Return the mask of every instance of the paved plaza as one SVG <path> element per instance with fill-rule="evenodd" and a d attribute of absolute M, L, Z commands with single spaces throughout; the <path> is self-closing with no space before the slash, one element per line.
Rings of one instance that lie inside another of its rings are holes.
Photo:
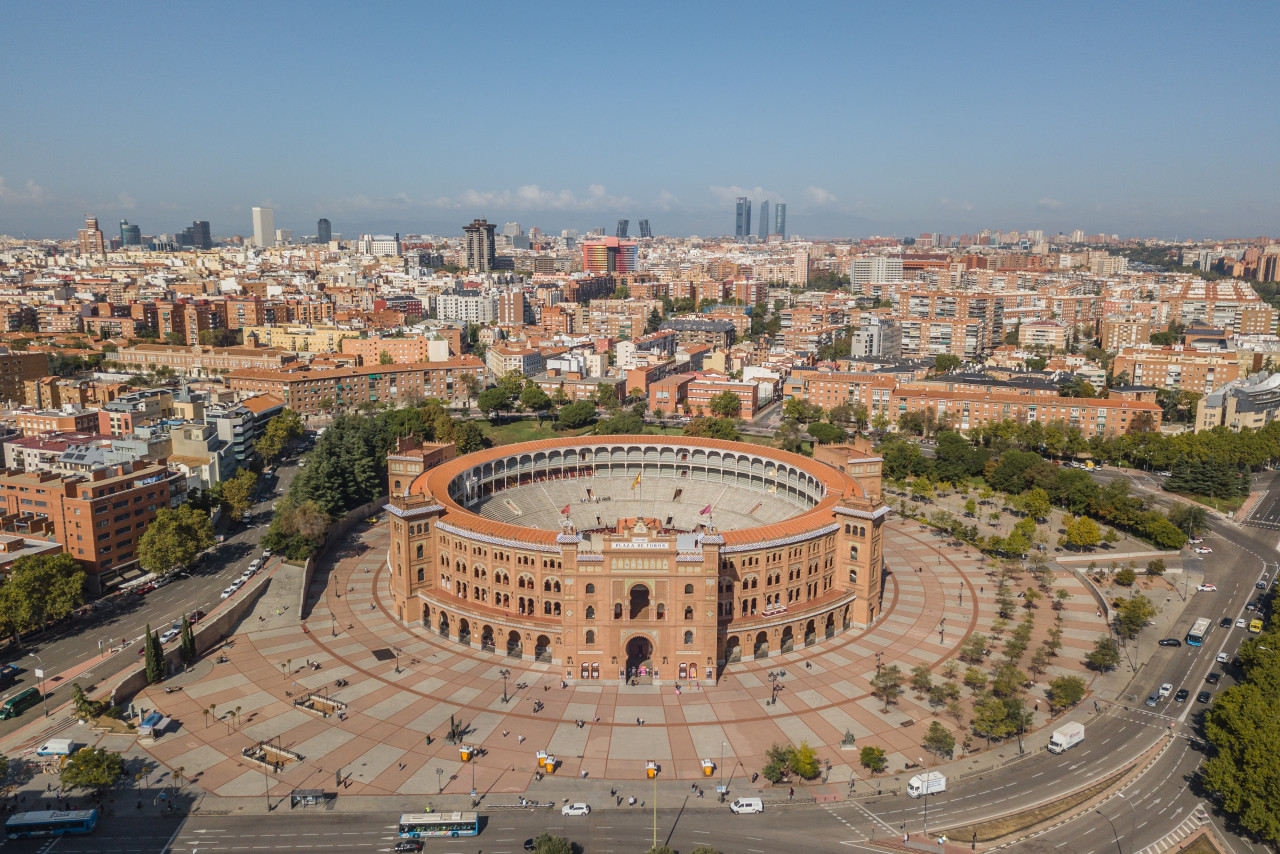
<path fill-rule="evenodd" d="M 922 663 L 937 669 L 972 630 L 987 631 L 995 617 L 994 582 L 975 551 L 953 547 L 919 525 L 894 519 L 887 527 L 884 546 L 889 569 L 884 616 L 876 625 L 765 658 L 730 664 L 716 687 L 664 680 L 660 685 L 628 687 L 611 680 L 562 682 L 562 667 L 482 652 L 416 627 L 403 627 L 386 612 L 386 523 L 361 526 L 317 571 L 302 619 L 286 601 L 288 567 L 275 564 L 270 591 L 243 623 L 224 664 L 212 664 L 212 654 L 183 680 L 183 691 L 167 695 L 155 685 L 136 702 L 162 710 L 181 725 L 147 748 L 155 759 L 210 795 L 224 798 L 282 796 L 294 789 L 338 789 L 344 795 L 420 797 L 471 792 L 500 794 L 530 792 L 540 749 L 560 760 L 557 776 L 634 783 L 644 778 L 646 760 L 658 761 L 664 779 L 703 780 L 702 759 L 717 763 L 712 785 L 723 774 L 737 781 L 760 769 L 770 744 L 809 742 L 832 767 L 826 781 L 811 788 L 810 795 L 846 793 L 851 776 L 866 779 L 855 750 L 839 749 L 846 730 L 856 735 L 857 745 L 885 748 L 892 773 L 923 754 L 919 742 L 933 719 L 957 731 L 957 723 L 907 690 L 887 714 L 869 691 L 878 660 L 909 670 Z M 1056 585 L 1072 593 L 1063 613 L 1064 648 L 1029 699 L 1044 698 L 1044 684 L 1062 672 L 1083 673 L 1079 659 L 1105 627 L 1093 600 L 1072 574 L 1059 571 Z M 242 749 L 267 740 L 302 757 L 269 777 L 241 756 Z M 342 716 L 323 717 L 292 704 L 311 690 L 346 703 Z M 458 746 L 445 740 L 452 717 L 467 727 L 465 741 L 483 752 L 469 767 L 461 761 Z M 776 705 L 771 705 L 770 673 L 785 670 Z M 1047 701 L 1036 714 L 1036 727 L 1047 722 Z M 510 702 L 503 704 L 503 668 Z M 1053 620 L 1046 602 L 1040 620 Z"/>

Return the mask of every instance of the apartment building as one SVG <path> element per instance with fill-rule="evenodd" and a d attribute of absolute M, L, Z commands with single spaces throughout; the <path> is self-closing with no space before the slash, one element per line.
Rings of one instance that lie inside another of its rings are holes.
<path fill-rule="evenodd" d="M 620 377 L 586 376 L 577 371 L 560 372 L 559 370 L 553 370 L 533 375 L 529 378 L 554 400 L 561 399 L 571 402 L 584 401 L 596 402 L 600 400 L 598 396 L 601 388 L 608 389 L 613 398 L 620 402 L 625 398 L 625 381 Z"/>
<path fill-rule="evenodd" d="M 1103 319 L 1101 326 L 1101 345 L 1104 350 L 1115 351 L 1125 347 L 1141 346 L 1149 343 L 1151 334 L 1157 330 L 1150 317 L 1108 317 Z"/>
<path fill-rule="evenodd" d="M 285 400 L 278 395 L 265 393 L 251 396 L 231 404 L 219 404 L 208 407 L 204 414 L 204 423 L 212 427 L 217 439 L 226 449 L 219 464 L 225 477 L 230 476 L 236 469 L 247 466 L 258 456 L 254 444 L 262 435 L 268 422 L 286 408 Z"/>
<path fill-rule="evenodd" d="M 726 376 L 709 374 L 695 375 L 685 388 L 687 407 L 696 414 L 700 413 L 710 416 L 712 412 L 710 400 L 726 391 L 736 395 L 742 403 L 738 417 L 747 420 L 754 418 L 760 408 L 759 387 L 756 383 L 733 380 Z"/>
<path fill-rule="evenodd" d="M 397 338 L 377 336 L 366 338 L 344 338 L 341 343 L 342 354 L 357 356 L 363 365 L 379 365 L 384 353 L 394 364 L 410 364 L 422 362 L 448 360 L 450 351 L 450 342 L 444 338 L 420 335 Z"/>
<path fill-rule="evenodd" d="M 465 397 L 467 393 L 460 377 L 471 373 L 483 382 L 485 365 L 474 356 L 465 355 L 440 362 L 405 365 L 379 365 L 330 369 L 301 369 L 294 371 L 239 371 L 227 376 L 228 387 L 239 395 L 270 394 L 280 398 L 286 406 L 301 414 L 313 414 L 327 408 L 350 409 L 369 403 L 388 403 L 398 405 L 431 397 L 448 401 Z"/>
<path fill-rule="evenodd" d="M 361 330 L 331 326 L 247 326 L 243 328 L 246 343 L 251 335 L 259 346 L 272 348 L 295 353 L 325 353 L 340 352 L 341 341 L 346 338 L 356 338 L 362 334 Z"/>
<path fill-rule="evenodd" d="M 1203 397 L 1197 404 L 1195 431 L 1209 430 L 1219 426 L 1226 426 L 1238 433 L 1242 428 L 1260 429 L 1280 417 L 1280 373 L 1259 373 L 1247 378 L 1236 379 L 1222 385 Z"/>
<path fill-rule="evenodd" d="M 24 436 L 34 436 L 47 433 L 86 432 L 95 433 L 98 428 L 98 413 L 96 409 L 84 409 L 69 405 L 56 410 L 19 411 L 15 417 L 16 426 Z"/>
<path fill-rule="evenodd" d="M 25 383 L 30 380 L 37 380 L 50 374 L 50 359 L 47 353 L 12 352 L 0 347 L 0 403 L 11 406 L 28 404 Z"/>
<path fill-rule="evenodd" d="M 100 593 L 104 582 L 137 563 L 136 544 L 160 508 L 176 506 L 185 499 L 185 477 L 160 465 L 122 465 L 90 471 L 86 476 L 61 475 L 48 472 L 24 472 L 6 469 L 0 473 L 0 496 L 6 505 L 1 527 L 13 533 L 49 535 L 85 569 L 93 592 Z"/>
<path fill-rule="evenodd" d="M 851 371 L 796 370 L 782 382 L 782 400 L 799 399 L 828 411 L 836 406 L 847 405 L 861 405 L 866 408 L 869 418 L 879 413 L 889 415 L 893 392 L 897 386 L 897 380 L 893 375 Z"/>
<path fill-rule="evenodd" d="M 495 344 L 487 349 L 485 363 L 490 374 L 495 377 L 501 377 L 513 371 L 527 377 L 531 377 L 542 372 L 545 365 L 545 359 L 540 351 L 530 348 L 519 348 Z"/>
<path fill-rule="evenodd" d="M 1048 423 L 1060 421 L 1080 429 L 1084 437 L 1121 435 L 1135 429 L 1159 430 L 1163 409 L 1156 404 L 1142 401 L 1084 398 L 1070 398 L 1004 393 L 961 392 L 899 387 L 892 395 L 890 423 L 896 424 L 898 417 L 908 412 L 934 411 L 938 420 L 960 430 L 969 430 L 989 423 L 1009 420 Z"/>
<path fill-rule="evenodd" d="M 97 412 L 97 429 L 102 434 L 120 437 L 132 434 L 139 427 L 174 417 L 176 412 L 172 393 L 163 389 L 145 389 L 122 395 L 100 407 Z"/>
<path fill-rule="evenodd" d="M 268 370 L 280 370 L 299 362 L 296 353 L 269 347 L 234 347 L 222 348 L 202 346 L 175 346 L 159 344 L 137 344 L 132 347 L 120 349 L 113 358 L 129 368 L 151 371 L 163 366 L 172 368 L 180 375 L 192 377 L 208 376 L 241 369 Z"/>
<path fill-rule="evenodd" d="M 1113 375 L 1127 374 L 1132 383 L 1162 389 L 1167 388 L 1205 394 L 1248 373 L 1248 363 L 1242 363 L 1240 354 L 1235 351 L 1209 351 L 1192 349 L 1182 346 L 1157 346 L 1123 347 L 1111 364 Z"/>

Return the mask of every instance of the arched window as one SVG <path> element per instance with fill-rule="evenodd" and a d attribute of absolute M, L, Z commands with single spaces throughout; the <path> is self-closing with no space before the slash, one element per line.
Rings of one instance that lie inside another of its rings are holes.
<path fill-rule="evenodd" d="M 693 607 L 689 606 L 685 608 L 684 614 L 684 618 L 687 622 L 693 620 L 694 616 L 694 612 Z"/>
<path fill-rule="evenodd" d="M 544 592 L 552 592 L 552 584 L 549 579 L 544 581 Z"/>
<path fill-rule="evenodd" d="M 417 578 L 418 582 L 423 582 L 425 579 L 425 568 L 419 567 L 417 571 Z"/>
<path fill-rule="evenodd" d="M 595 632 L 592 630 L 588 630 L 585 635 L 585 644 L 590 646 L 595 644 Z"/>
<path fill-rule="evenodd" d="M 694 592 L 694 586 L 691 584 L 686 584 L 684 589 L 685 595 L 692 595 Z"/>
<path fill-rule="evenodd" d="M 595 620 L 595 611 L 593 606 L 589 606 L 586 608 L 585 619 L 590 620 Z"/>
<path fill-rule="evenodd" d="M 561 603 L 555 602 L 553 605 L 553 616 L 561 616 Z"/>
<path fill-rule="evenodd" d="M 421 560 L 424 556 L 424 547 L 422 544 L 418 544 L 416 548 L 416 558 Z"/>
<path fill-rule="evenodd" d="M 549 601 L 544 601 L 544 615 L 552 615 L 552 603 Z"/>
<path fill-rule="evenodd" d="M 586 594 L 590 595 L 595 593 L 595 585 L 591 583 L 587 583 L 585 590 Z"/>
<path fill-rule="evenodd" d="M 691 631 L 686 631 L 684 634 L 684 644 L 689 645 L 693 644 L 694 640 L 694 633 Z"/>
<path fill-rule="evenodd" d="M 615 603 L 614 608 L 614 619 L 619 620 L 622 618 L 623 608 L 621 603 Z"/>

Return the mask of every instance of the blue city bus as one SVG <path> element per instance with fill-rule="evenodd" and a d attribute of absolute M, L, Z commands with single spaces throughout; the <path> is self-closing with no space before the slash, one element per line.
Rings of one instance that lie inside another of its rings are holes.
<path fill-rule="evenodd" d="M 96 809 L 88 810 L 56 811 L 39 811 L 18 813 L 8 819 L 5 826 L 8 839 L 87 834 L 95 828 L 98 820 L 98 813 Z"/>
<path fill-rule="evenodd" d="M 411 838 L 476 836 L 479 831 L 479 817 L 477 812 L 435 812 L 416 814 L 401 814 L 398 826 L 398 835 L 403 838 Z"/>
<path fill-rule="evenodd" d="M 1210 630 L 1211 624 L 1210 618 L 1199 618 L 1194 623 L 1192 627 L 1188 632 L 1185 639 L 1188 644 L 1194 646 L 1198 646 L 1202 645 Z"/>

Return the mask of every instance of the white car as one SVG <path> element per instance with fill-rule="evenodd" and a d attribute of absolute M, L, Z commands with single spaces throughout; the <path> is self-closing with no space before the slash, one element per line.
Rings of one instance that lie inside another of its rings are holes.
<path fill-rule="evenodd" d="M 272 555 L 272 551 L 269 549 L 264 549 L 262 557 L 264 559 L 268 558 Z"/>
<path fill-rule="evenodd" d="M 1187 541 L 1191 544 L 1196 545 L 1202 543 L 1203 539 L 1199 537 L 1192 537 Z"/>
<path fill-rule="evenodd" d="M 1163 699 L 1171 694 L 1173 690 L 1172 684 L 1166 682 L 1161 685 L 1159 689 L 1159 697 Z"/>
<path fill-rule="evenodd" d="M 579 802 L 566 804 L 561 809 L 562 816 L 584 816 L 589 814 L 591 810 L 590 805 Z"/>
<path fill-rule="evenodd" d="M 260 559 L 256 559 L 249 565 L 248 569 L 251 573 L 257 571 L 261 567 L 262 563 Z"/>
<path fill-rule="evenodd" d="M 161 635 L 159 639 L 162 644 L 167 644 L 179 636 L 181 630 L 179 626 L 175 625 Z"/>
<path fill-rule="evenodd" d="M 236 592 L 238 588 L 233 586 L 227 588 L 222 591 L 221 596 L 222 599 L 226 599 L 231 597 Z"/>
<path fill-rule="evenodd" d="M 1247 622 L 1245 618 L 1241 617 L 1236 619 L 1235 624 L 1235 628 L 1244 628 L 1247 626 Z"/>
<path fill-rule="evenodd" d="M 1212 548 L 1205 546 L 1197 546 L 1193 551 L 1197 554 L 1212 554 Z"/>
<path fill-rule="evenodd" d="M 1219 652 L 1215 658 L 1215 662 L 1222 664 L 1228 663 L 1229 659 L 1229 655 L 1225 652 Z"/>
<path fill-rule="evenodd" d="M 1201 592 L 1216 592 L 1217 589 L 1215 584 L 1210 583 L 1198 585 L 1197 590 Z"/>

